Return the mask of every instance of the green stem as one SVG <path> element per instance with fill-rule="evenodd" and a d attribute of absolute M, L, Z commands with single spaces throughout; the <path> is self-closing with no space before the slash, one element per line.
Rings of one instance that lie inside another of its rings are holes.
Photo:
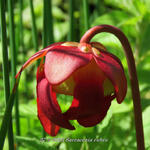
<path fill-rule="evenodd" d="M 19 79 L 17 79 L 15 83 L 11 94 L 8 100 L 4 115 L 1 126 L 0 133 L 0 150 L 4 149 L 3 148 L 4 142 L 6 135 L 9 124 L 10 125 L 12 110 L 15 99 L 15 95 L 18 87 Z M 14 149 L 14 145 L 13 147 L 10 148 Z"/>
<path fill-rule="evenodd" d="M 47 5 L 46 0 L 44 0 L 43 3 L 43 29 L 42 42 L 43 48 L 45 48 L 48 44 L 48 43 L 47 40 L 48 42 L 47 37 L 47 14 L 46 3 Z"/>
<path fill-rule="evenodd" d="M 32 32 L 33 40 L 34 48 L 37 52 L 38 50 L 38 44 L 37 31 L 35 20 L 34 10 L 33 5 L 33 0 L 29 0 L 30 7 L 32 22 Z"/>
<path fill-rule="evenodd" d="M 104 1 L 100 0 L 95 0 L 96 10 L 96 16 L 94 17 L 99 17 L 101 15 L 105 12 L 105 8 L 104 4 L 105 6 Z"/>
<path fill-rule="evenodd" d="M 96 6 L 96 8 L 97 18 L 100 14 L 100 2 L 103 2 L 99 0 L 95 0 Z"/>
<path fill-rule="evenodd" d="M 20 28 L 19 31 L 20 29 L 20 43 L 21 49 L 23 52 L 24 54 L 24 42 L 23 29 L 23 21 L 22 17 L 23 9 L 23 1 L 21 0 L 19 0 L 19 11 L 20 17 L 19 15 L 20 20 L 19 24 Z"/>
<path fill-rule="evenodd" d="M 44 0 L 43 3 L 43 48 L 44 48 L 50 44 L 54 43 L 53 27 L 53 22 L 52 11 L 51 0 L 47 1 L 48 0 Z"/>
<path fill-rule="evenodd" d="M 17 58 L 16 60 L 17 56 L 16 52 L 15 39 L 15 34 L 14 19 L 13 4 L 14 4 L 13 0 L 8 0 L 8 4 L 9 20 L 9 27 L 10 39 L 10 43 L 11 59 L 11 66 L 12 72 L 11 70 L 12 74 L 12 84 L 13 86 L 15 82 L 16 68 L 16 62 Z M 17 135 L 20 135 L 20 127 L 19 112 L 19 104 L 18 99 L 16 96 L 15 111 L 16 127 L 16 128 Z"/>
<path fill-rule="evenodd" d="M 89 11 L 88 4 L 88 0 L 83 0 L 83 6 L 84 16 L 84 20 L 85 30 L 86 32 L 89 28 Z"/>
<path fill-rule="evenodd" d="M 15 80 L 14 76 L 15 78 L 16 72 L 16 52 L 15 41 L 15 37 L 14 22 L 14 18 L 13 14 L 14 16 L 13 7 L 13 0 L 8 0 L 8 7 L 9 21 L 9 28 L 10 42 L 11 59 L 12 64 L 11 62 L 12 77 L 12 85 L 14 85 Z"/>
<path fill-rule="evenodd" d="M 43 47 L 44 49 L 47 45 L 48 47 L 48 40 L 47 36 L 48 38 L 47 27 L 47 1 L 45 0 L 43 0 L 43 29 L 42 42 Z M 42 131 L 43 137 L 46 137 L 46 133 L 42 127 L 43 130 Z"/>
<path fill-rule="evenodd" d="M 47 8 L 47 14 L 46 12 L 47 16 L 47 34 L 48 32 L 47 36 L 48 40 L 48 45 L 54 43 L 54 37 L 53 28 L 53 24 L 52 9 L 52 1 L 51 0 L 47 0 L 49 1 L 45 1 L 47 2 L 46 7 L 47 5 L 46 10 Z"/>
<path fill-rule="evenodd" d="M 69 0 L 69 38 L 68 36 L 69 40 L 68 38 L 69 41 L 74 41 L 75 37 L 74 32 L 75 32 L 74 27 L 75 29 L 74 20 L 74 14 L 73 16 L 74 10 L 74 1 L 73 0 Z"/>
<path fill-rule="evenodd" d="M 3 68 L 3 74 L 4 86 L 4 90 L 5 100 L 7 104 L 9 98 L 10 92 L 9 74 L 9 66 L 8 59 L 7 42 L 6 26 L 5 11 L 5 1 L 0 0 L 0 15 L 1 31 L 2 46 L 3 64 L 2 62 Z M 11 114 L 9 114 L 10 119 L 8 128 L 8 135 L 9 145 L 9 149 L 14 149 L 13 132 L 12 127 Z M 0 134 L 0 149 L 2 149 L 4 144 L 5 136 L 6 138 L 6 132 L 2 130 L 3 134 Z M 5 123 L 4 126 L 6 125 Z M 7 132 L 7 127 L 6 130 Z"/>
<path fill-rule="evenodd" d="M 23 0 L 19 0 L 19 25 L 20 37 L 19 41 L 20 39 L 20 48 L 22 53 L 21 57 L 24 63 L 26 60 L 26 56 L 25 58 L 26 54 L 26 53 L 24 41 L 24 35 L 23 20 L 23 3 L 24 1 Z M 24 83 L 25 93 L 22 94 L 26 95 L 27 91 L 28 91 L 27 78 L 26 71 L 24 74 L 24 81 L 25 85 Z M 26 96 L 23 98 L 26 99 L 27 99 Z"/>
<path fill-rule="evenodd" d="M 50 44 L 54 42 L 53 29 L 53 24 L 52 11 L 51 0 L 50 1 L 44 0 L 43 3 L 43 31 L 42 40 L 43 48 L 44 48 Z M 46 135 L 45 131 L 43 129 L 43 137 L 47 136 Z"/>

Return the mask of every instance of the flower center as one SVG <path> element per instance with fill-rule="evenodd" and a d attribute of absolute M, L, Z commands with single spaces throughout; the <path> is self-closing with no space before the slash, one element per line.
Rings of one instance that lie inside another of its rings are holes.
<path fill-rule="evenodd" d="M 66 42 L 60 45 L 65 46 L 78 46 L 80 44 L 76 42 Z"/>
<path fill-rule="evenodd" d="M 90 44 L 84 43 L 79 43 L 78 47 L 82 52 L 87 53 L 92 52 L 92 48 Z"/>

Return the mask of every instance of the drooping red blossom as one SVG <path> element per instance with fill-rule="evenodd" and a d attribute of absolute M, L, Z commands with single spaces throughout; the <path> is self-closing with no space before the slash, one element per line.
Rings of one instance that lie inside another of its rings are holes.
<path fill-rule="evenodd" d="M 46 132 L 52 136 L 55 136 L 58 132 L 60 127 L 72 130 L 76 129 L 70 124 L 69 120 L 77 120 L 79 124 L 85 127 L 89 127 L 94 126 L 102 121 L 106 115 L 109 108 L 113 99 L 116 98 L 118 103 L 121 103 L 124 99 L 126 94 L 127 88 L 127 83 L 123 68 L 121 63 L 119 59 L 115 56 L 107 51 L 105 47 L 101 44 L 96 42 L 87 43 L 65 42 L 63 43 L 55 43 L 33 55 L 23 66 L 18 74 L 19 75 L 21 74 L 22 70 L 26 68 L 30 63 L 40 58 L 45 56 L 45 63 L 42 58 L 42 60 L 37 70 L 37 98 L 38 116 L 41 123 Z M 60 107 L 58 103 L 56 94 L 62 94 L 69 95 L 73 96 L 73 100 L 71 106 L 66 112 L 62 113 Z"/>

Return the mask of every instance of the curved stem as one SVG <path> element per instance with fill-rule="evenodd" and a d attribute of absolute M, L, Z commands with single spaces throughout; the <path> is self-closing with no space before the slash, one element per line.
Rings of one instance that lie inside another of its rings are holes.
<path fill-rule="evenodd" d="M 100 26 L 96 26 L 88 30 L 83 36 L 80 41 L 80 43 L 89 43 L 93 36 L 98 33 L 104 32 L 108 32 L 114 34 L 120 41 L 122 45 L 123 46 L 127 61 L 128 65 L 130 82 L 131 82 L 132 95 L 134 108 L 135 124 L 136 130 L 137 148 L 139 150 L 145 150 L 144 141 L 143 125 L 142 120 L 142 113 L 140 96 L 139 87 L 137 76 L 135 63 L 131 47 L 128 40 L 124 34 L 121 30 L 113 26 L 109 25 L 98 25 Z"/>

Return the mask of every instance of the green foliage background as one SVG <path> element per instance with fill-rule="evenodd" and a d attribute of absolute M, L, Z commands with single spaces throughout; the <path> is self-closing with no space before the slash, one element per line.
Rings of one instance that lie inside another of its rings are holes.
<path fill-rule="evenodd" d="M 63 150 L 101 150 L 136 150 L 136 143 L 134 119 L 133 112 L 133 105 L 131 95 L 130 85 L 128 75 L 128 70 L 126 60 L 122 50 L 121 44 L 119 42 L 113 35 L 106 33 L 102 33 L 93 37 L 93 41 L 98 41 L 105 45 L 107 49 L 121 59 L 128 79 L 128 93 L 123 103 L 119 105 L 114 99 L 105 119 L 101 123 L 94 127 L 90 128 L 84 128 L 78 125 L 76 121 L 73 122 L 76 128 L 76 131 L 70 131 L 62 128 L 56 138 L 85 139 L 106 139 L 108 142 L 97 141 L 99 142 L 71 142 L 55 141 L 54 138 L 47 135 L 45 142 L 41 142 L 42 134 L 42 128 L 40 122 L 37 117 L 36 98 L 36 64 L 33 65 L 23 73 L 20 81 L 18 96 L 19 100 L 20 121 L 21 135 L 16 137 L 16 128 L 14 110 L 13 113 L 13 126 L 15 138 L 15 143 L 19 142 L 19 150 L 32 150 L 36 149 L 39 150 L 43 149 L 48 150 L 56 150 L 54 149 Z M 108 24 L 113 25 L 121 29 L 128 38 L 131 44 L 135 58 L 140 88 L 145 138 L 146 149 L 150 150 L 150 116 L 149 118 L 150 110 L 150 0 L 88 0 L 89 12 L 89 21 L 90 27 L 102 24 Z M 33 54 L 38 50 L 34 49 L 32 33 L 32 20 L 28 0 L 23 1 L 23 36 L 21 40 L 25 43 L 20 47 L 20 28 L 19 23 L 20 19 L 19 16 L 20 14 L 18 1 L 16 0 L 14 9 L 15 17 L 15 32 L 16 36 L 17 58 L 18 59 L 17 66 L 18 71 L 24 62 Z M 54 24 L 54 38 L 55 42 L 64 41 L 68 41 L 69 29 L 69 0 L 52 0 L 52 12 Z M 74 23 L 75 28 L 74 37 L 74 41 L 79 41 L 81 36 L 85 33 L 82 0 L 75 0 Z M 43 1 L 39 0 L 34 0 L 33 3 L 36 23 L 39 49 L 42 49 L 43 16 Z M 2 71 L 2 51 L 0 50 L 0 122 L 1 124 L 5 107 Z M 72 98 L 63 95 L 59 95 L 58 100 L 62 110 L 66 110 L 70 105 Z M 9 15 L 6 13 L 7 25 L 9 25 Z M 4 149 L 8 149 L 7 139 L 6 138 Z M 9 31 L 7 31 L 9 41 Z M 9 53 L 9 59 L 11 59 L 11 55 Z M 1 39 L 0 41 L 0 48 L 1 50 Z M 11 71 L 10 74 L 10 81 L 11 77 Z"/>

